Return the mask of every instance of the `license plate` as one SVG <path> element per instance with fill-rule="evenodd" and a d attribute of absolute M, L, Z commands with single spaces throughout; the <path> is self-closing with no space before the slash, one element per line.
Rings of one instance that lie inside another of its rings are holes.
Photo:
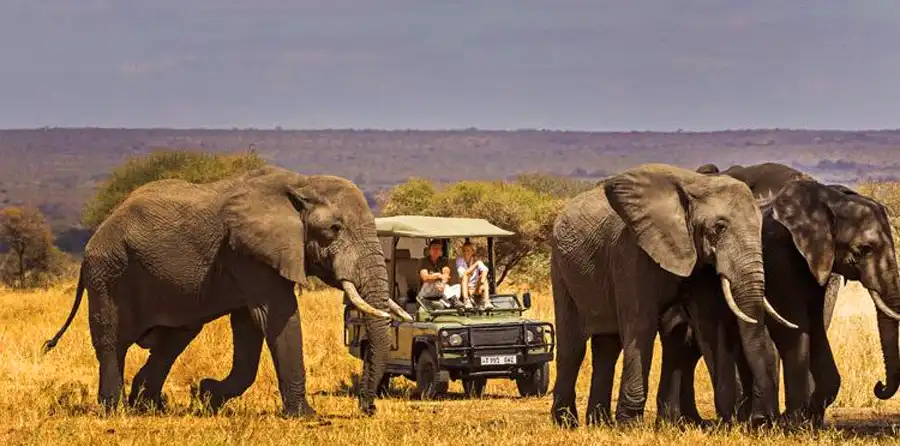
<path fill-rule="evenodd" d="M 494 356 L 484 356 L 480 358 L 481 362 L 481 365 L 499 365 L 516 364 L 517 360 L 517 355 L 496 355 Z"/>

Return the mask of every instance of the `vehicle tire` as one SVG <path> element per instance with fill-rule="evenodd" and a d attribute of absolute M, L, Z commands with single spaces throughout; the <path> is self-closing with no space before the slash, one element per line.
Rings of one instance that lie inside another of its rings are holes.
<path fill-rule="evenodd" d="M 470 379 L 462 379 L 463 388 L 465 395 L 470 398 L 480 398 L 483 394 L 486 384 L 487 378 L 472 378 Z"/>
<path fill-rule="evenodd" d="M 449 386 L 449 382 L 438 382 L 437 380 L 439 371 L 437 367 L 437 362 L 429 349 L 424 349 L 420 354 L 416 363 L 416 389 L 418 394 L 421 399 L 431 399 L 446 392 Z"/>
<path fill-rule="evenodd" d="M 549 363 L 545 363 L 527 371 L 524 375 L 516 379 L 517 388 L 521 396 L 525 397 L 534 396 L 542 396 L 547 393 L 549 386 Z"/>

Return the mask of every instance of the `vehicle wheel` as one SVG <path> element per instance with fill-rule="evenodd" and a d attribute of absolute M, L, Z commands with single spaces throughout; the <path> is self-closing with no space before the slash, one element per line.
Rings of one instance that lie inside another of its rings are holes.
<path fill-rule="evenodd" d="M 463 379 L 462 381 L 464 392 L 467 397 L 474 398 L 479 398 L 483 395 L 484 389 L 486 385 L 486 378 L 472 378 L 470 379 Z"/>
<path fill-rule="evenodd" d="M 446 392 L 449 386 L 449 382 L 438 382 L 437 377 L 439 372 L 436 361 L 430 350 L 424 349 L 420 354 L 416 363 L 416 389 L 421 399 L 431 399 Z"/>
<path fill-rule="evenodd" d="M 547 393 L 549 386 L 549 363 L 545 363 L 528 371 L 522 376 L 516 379 L 517 388 L 521 396 L 525 397 L 532 396 L 542 396 Z"/>
<path fill-rule="evenodd" d="M 380 381 L 376 391 L 376 396 L 382 398 L 386 397 L 390 394 L 391 384 L 391 377 L 389 374 L 385 373 Z"/>

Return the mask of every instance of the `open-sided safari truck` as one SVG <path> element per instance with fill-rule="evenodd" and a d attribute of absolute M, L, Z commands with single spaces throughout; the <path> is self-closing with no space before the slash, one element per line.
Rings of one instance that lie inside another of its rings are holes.
<path fill-rule="evenodd" d="M 416 383 L 416 392 L 423 398 L 430 398 L 447 391 L 450 380 L 462 380 L 465 393 L 470 396 L 481 396 L 488 378 L 503 378 L 515 380 L 521 396 L 538 396 L 546 394 L 549 383 L 549 362 L 553 357 L 555 334 L 553 324 L 522 317 L 531 304 L 530 292 L 523 293 L 521 303 L 516 294 L 496 293 L 493 245 L 494 238 L 515 235 L 482 219 L 414 216 L 376 218 L 377 231 L 383 245 L 389 277 L 393 284 L 392 299 L 414 317 L 412 322 L 392 321 L 393 340 L 384 378 L 379 387 L 379 393 L 383 395 L 389 387 L 392 376 L 404 376 Z M 435 299 L 417 297 L 421 282 L 419 276 L 419 260 L 426 255 L 429 240 L 440 239 L 443 243 L 443 254 L 451 268 L 451 284 L 459 283 L 459 276 L 454 267 L 455 256 L 450 255 L 449 238 L 487 238 L 487 258 L 489 295 L 494 309 L 447 309 Z M 344 317 L 344 342 L 353 356 L 363 359 L 367 341 L 361 312 L 347 305 Z"/>

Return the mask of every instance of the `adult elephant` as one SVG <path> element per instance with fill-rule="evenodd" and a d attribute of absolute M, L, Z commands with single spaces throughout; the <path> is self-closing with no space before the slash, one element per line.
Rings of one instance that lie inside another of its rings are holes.
<path fill-rule="evenodd" d="M 343 291 L 351 303 L 367 315 L 366 326 L 369 340 L 359 401 L 362 412 L 374 414 L 374 393 L 383 373 L 390 342 L 390 312 L 406 320 L 409 316 L 389 299 L 387 273 L 372 214 L 360 190 L 351 181 L 335 176 L 307 176 L 271 166 L 209 184 L 194 184 L 179 180 L 160 180 L 143 185 L 131 193 L 97 229 L 85 248 L 74 305 L 62 329 L 45 344 L 45 351 L 54 347 L 73 319 L 86 289 L 88 294 L 90 336 L 99 364 L 99 400 L 105 409 L 116 407 L 123 392 L 123 368 L 127 349 L 134 343 L 150 350 L 150 357 L 135 377 L 128 403 L 161 402 L 161 387 L 174 361 L 206 323 L 229 313 L 234 343 L 233 369 L 224 381 L 202 380 L 200 395 L 210 400 L 215 409 L 229 399 L 243 393 L 254 382 L 264 340 L 272 354 L 285 416 L 315 415 L 306 398 L 302 335 L 294 286 L 306 287 L 310 274 Z"/>
<path fill-rule="evenodd" d="M 773 419 L 777 414 L 777 392 L 773 378 L 777 360 L 762 321 L 765 312 L 760 213 L 747 185 L 727 176 L 713 177 L 669 165 L 649 164 L 632 168 L 601 182 L 601 186 L 572 198 L 554 222 L 551 240 L 551 274 L 558 341 L 557 370 L 552 409 L 554 423 L 576 427 L 579 421 L 575 404 L 575 382 L 585 354 L 586 340 L 591 338 L 593 371 L 586 418 L 588 424 L 611 422 L 610 407 L 614 368 L 620 351 L 624 350 L 622 377 L 615 420 L 625 423 L 642 418 L 646 399 L 648 378 L 660 309 L 677 297 L 680 282 L 699 266 L 712 264 L 719 275 L 727 305 L 740 319 L 740 338 L 748 356 L 754 379 L 754 415 L 757 420 Z"/>
<path fill-rule="evenodd" d="M 836 398 L 840 385 L 840 378 L 826 334 L 843 278 L 860 281 L 869 291 L 877 309 L 878 327 L 888 380 L 875 386 L 875 395 L 883 400 L 892 397 L 900 385 L 900 357 L 897 332 L 900 307 L 900 276 L 887 212 L 883 205 L 842 186 L 822 184 L 807 178 L 789 180 L 768 205 L 763 207 L 763 243 L 768 297 L 774 307 L 799 325 L 800 330 L 786 330 L 769 322 L 769 331 L 784 362 L 786 415 L 795 421 L 809 421 L 818 426 L 822 424 L 825 410 Z M 714 306 L 717 292 L 713 275 L 706 271 L 704 276 L 692 282 L 684 292 L 692 296 L 685 308 L 689 317 L 675 322 L 665 319 L 679 313 L 674 310 L 664 318 L 662 326 L 673 327 L 663 339 L 663 372 L 658 403 L 661 413 L 680 413 L 687 418 L 697 417 L 693 393 L 693 370 L 701 350 L 706 358 L 713 352 L 719 354 L 709 366 L 716 392 L 717 414 L 727 420 L 736 412 L 740 419 L 742 410 L 736 400 L 741 391 L 740 387 L 747 370 L 734 344 L 734 319 L 720 306 Z M 685 328 L 676 328 L 690 321 L 694 338 L 685 338 Z M 735 360 L 741 375 L 740 382 L 734 378 Z"/>

